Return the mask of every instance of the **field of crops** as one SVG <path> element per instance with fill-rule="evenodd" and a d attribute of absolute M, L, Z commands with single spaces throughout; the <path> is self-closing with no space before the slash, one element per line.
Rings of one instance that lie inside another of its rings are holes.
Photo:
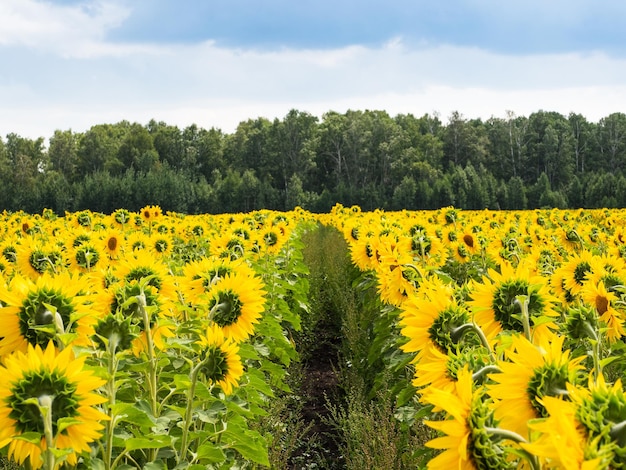
<path fill-rule="evenodd" d="M 156 469 L 267 468 L 276 466 L 270 455 L 288 424 L 267 419 L 277 398 L 290 392 L 289 369 L 299 360 L 298 342 L 315 293 L 310 288 L 310 267 L 304 262 L 305 236 L 323 228 L 338 231 L 346 245 L 345 258 L 357 269 L 351 288 L 361 300 L 362 321 L 352 331 L 364 333 L 363 353 L 345 366 L 360 376 L 370 401 L 384 393 L 390 400 L 390 414 L 402 436 L 397 468 L 455 468 L 606 469 L 626 466 L 626 398 L 622 385 L 626 304 L 626 210 L 461 211 L 450 207 L 435 211 L 367 212 L 338 205 L 329 213 L 259 211 L 246 214 L 206 215 L 163 214 L 158 206 L 148 206 L 136 213 L 121 209 L 107 215 L 85 211 L 58 217 L 52 214 L 3 213 L 0 228 L 0 453 L 6 459 L 35 468 Z M 339 447 L 348 455 L 351 451 L 347 436 Z M 355 461 L 346 454 L 343 467 Z"/>

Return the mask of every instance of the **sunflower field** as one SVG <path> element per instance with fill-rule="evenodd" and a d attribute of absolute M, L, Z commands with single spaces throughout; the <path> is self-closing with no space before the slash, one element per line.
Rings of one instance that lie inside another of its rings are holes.
<path fill-rule="evenodd" d="M 359 376 L 368 400 L 391 396 L 389 414 L 406 438 L 396 468 L 606 469 L 626 467 L 626 397 L 621 380 L 625 368 L 626 272 L 626 210 L 463 211 L 450 207 L 434 211 L 369 212 L 337 205 L 328 214 L 313 214 L 299 208 L 289 212 L 260 211 L 244 214 L 199 215 L 163 214 L 159 206 L 147 206 L 137 213 L 123 209 L 107 214 L 84 211 L 58 216 L 47 210 L 41 214 L 3 213 L 0 233 L 0 456 L 28 468 L 152 469 L 271 468 L 269 453 L 277 431 L 260 424 L 279 395 L 290 392 L 289 368 L 300 359 L 296 341 L 310 307 L 309 268 L 304 261 L 304 236 L 323 228 L 333 230 L 346 242 L 345 256 L 357 274 L 350 284 L 363 303 L 350 334 L 359 330 L 362 350 L 342 366 Z M 361 441 L 351 448 L 347 431 L 340 446 L 347 453 L 368 445 Z"/>

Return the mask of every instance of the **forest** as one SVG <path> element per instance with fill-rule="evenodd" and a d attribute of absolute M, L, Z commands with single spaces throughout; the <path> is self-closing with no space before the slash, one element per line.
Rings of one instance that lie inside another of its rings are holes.
<path fill-rule="evenodd" d="M 392 116 L 381 110 L 350 110 L 344 113 L 329 111 L 320 118 L 294 108 L 281 119 L 258 118 L 240 122 L 234 133 L 226 133 L 217 128 L 205 129 L 194 124 L 184 128 L 153 120 L 145 124 L 125 121 L 94 125 L 84 133 L 57 129 L 53 135 L 31 139 L 12 133 L 0 138 L 0 210 L 40 212 L 46 207 L 60 213 L 89 209 L 107 214 L 121 207 L 136 211 L 148 204 L 159 204 L 163 210 L 189 214 L 245 212 L 260 209 L 289 210 L 299 206 L 313 212 L 326 212 L 337 203 L 360 206 L 364 210 L 417 210 L 452 206 L 462 209 L 501 209 L 626 207 L 626 114 L 617 111 L 593 123 L 581 114 L 538 111 L 524 117 L 507 110 L 505 118 L 470 119 L 455 111 L 444 122 L 436 112 L 418 117 L 408 113 Z"/>

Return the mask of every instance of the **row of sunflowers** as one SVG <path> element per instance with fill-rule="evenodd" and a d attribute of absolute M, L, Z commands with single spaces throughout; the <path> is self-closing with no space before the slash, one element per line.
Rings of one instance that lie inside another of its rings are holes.
<path fill-rule="evenodd" d="M 28 468 L 53 469 L 63 467 L 106 469 L 149 468 L 238 468 L 250 462 L 268 467 L 267 437 L 249 423 L 266 412 L 267 404 L 278 390 L 287 390 L 286 369 L 297 356 L 290 333 L 300 329 L 299 309 L 306 307 L 306 277 L 296 233 L 312 216 L 300 210 L 287 213 L 260 211 L 251 214 L 197 215 L 163 214 L 159 206 L 147 206 L 137 213 L 122 209 L 108 215 L 84 211 L 58 217 L 49 210 L 39 215 L 6 212 L 0 216 L 0 402 L 0 446 L 4 456 Z"/>
<path fill-rule="evenodd" d="M 626 467 L 626 397 L 621 379 L 625 371 L 626 271 L 626 210 L 461 211 L 450 207 L 428 212 L 361 212 L 358 207 L 337 207 L 319 219 L 340 229 L 349 244 L 353 264 L 374 280 L 384 315 L 393 317 L 397 331 L 398 349 L 409 358 L 405 363 L 410 371 L 414 416 L 426 416 L 425 424 L 431 429 L 428 468 L 497 469 L 517 468 L 544 469 L 605 469 Z"/>

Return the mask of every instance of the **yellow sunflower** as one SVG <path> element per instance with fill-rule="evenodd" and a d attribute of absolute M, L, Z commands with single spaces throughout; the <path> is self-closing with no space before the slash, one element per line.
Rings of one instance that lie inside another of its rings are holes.
<path fill-rule="evenodd" d="M 200 371 L 210 384 L 218 384 L 222 389 L 226 395 L 230 395 L 243 375 L 243 366 L 239 354 L 239 348 L 236 342 L 231 339 L 225 337 L 224 333 L 220 327 L 216 325 L 211 325 L 206 329 L 205 333 L 200 339 L 199 343 L 202 349 L 200 356 L 203 365 Z"/>
<path fill-rule="evenodd" d="M 152 223 L 157 219 L 162 216 L 162 210 L 159 206 L 153 205 L 147 205 L 140 210 L 140 215 L 144 221 Z"/>
<path fill-rule="evenodd" d="M 70 268 L 78 272 L 83 273 L 91 272 L 97 269 L 104 269 L 107 263 L 107 260 L 102 250 L 94 244 L 89 242 L 85 242 L 75 247 L 72 247 L 69 251 Z"/>
<path fill-rule="evenodd" d="M 115 321 L 119 324 L 122 319 L 127 319 L 131 332 L 130 336 L 134 336 L 131 346 L 133 354 L 139 356 L 142 352 L 147 350 L 148 340 L 145 322 L 137 303 L 128 301 L 144 294 L 152 342 L 157 349 L 161 350 L 165 348 L 165 338 L 174 336 L 171 318 L 175 313 L 172 301 L 161 294 L 157 287 L 150 283 L 143 285 L 138 279 L 127 279 L 112 284 L 108 289 L 101 292 L 94 297 L 93 308 L 99 312 L 99 320 L 96 331 L 106 327 L 107 323 L 112 321 L 109 317 L 113 316 Z"/>
<path fill-rule="evenodd" d="M 466 369 L 459 371 L 458 378 L 452 391 L 437 389 L 431 386 L 425 391 L 421 399 L 423 403 L 433 405 L 435 411 L 444 411 L 449 418 L 442 421 L 425 421 L 426 425 L 444 434 L 426 443 L 427 447 L 443 451 L 428 462 L 427 468 L 435 470 L 446 469 L 473 470 L 484 468 L 490 468 L 506 470 L 518 468 L 515 461 L 505 453 L 499 441 L 488 434 L 486 428 L 495 426 L 495 421 L 482 387 L 475 390 L 471 372 Z"/>
<path fill-rule="evenodd" d="M 449 351 L 456 349 L 456 344 L 459 338 L 454 337 L 456 329 L 470 322 L 470 316 L 466 309 L 458 304 L 455 299 L 453 290 L 449 286 L 441 285 L 439 295 L 424 297 L 410 294 L 403 304 L 400 318 L 401 334 L 409 340 L 400 347 L 406 352 L 417 352 L 416 358 L 418 361 L 422 353 L 433 347 L 445 354 Z"/>
<path fill-rule="evenodd" d="M 101 244 L 102 248 L 106 254 L 111 260 L 115 260 L 119 258 L 124 251 L 125 247 L 125 239 L 124 235 L 120 230 L 116 229 L 111 229 L 106 231 L 105 231 L 101 238 Z"/>
<path fill-rule="evenodd" d="M 569 351 L 562 349 L 565 336 L 550 334 L 543 337 L 534 344 L 528 341 L 524 336 L 519 335 L 513 336 L 511 347 L 505 351 L 506 359 L 498 362 L 500 373 L 491 374 L 490 378 L 496 383 L 487 385 L 489 395 L 495 402 L 494 409 L 496 417 L 504 428 L 515 432 L 524 437 L 528 437 L 528 422 L 533 419 L 548 416 L 547 411 L 540 401 L 545 396 L 567 397 L 567 384 L 576 384 L 580 382 L 581 365 L 582 357 L 572 358 Z"/>
<path fill-rule="evenodd" d="M 90 308 L 90 297 L 88 293 L 91 289 L 87 279 L 65 272 L 55 275 L 45 273 L 34 281 L 19 275 L 14 276 L 7 285 L 0 285 L 0 330 L 2 334 L 0 341 L 0 358 L 14 351 L 26 352 L 28 344 L 44 346 L 51 340 L 64 345 L 72 344 L 86 347 L 93 332 L 93 326 L 96 321 L 96 316 Z"/>
<path fill-rule="evenodd" d="M 623 468 L 626 464 L 626 438 L 625 434 L 626 412 L 626 396 L 620 379 L 616 380 L 614 384 L 607 383 L 604 377 L 600 374 L 595 381 L 590 380 L 587 387 L 569 387 L 571 401 L 576 405 L 575 418 L 581 424 L 587 436 L 589 442 L 597 441 L 597 445 L 602 449 L 610 452 L 611 468 Z"/>
<path fill-rule="evenodd" d="M 581 298 L 584 302 L 594 308 L 597 312 L 600 320 L 607 324 L 606 335 L 609 342 L 613 343 L 618 340 L 626 334 L 624 327 L 624 314 L 615 308 L 615 304 L 619 299 L 615 293 L 608 291 L 602 282 L 597 283 L 587 282 L 580 293 Z"/>
<path fill-rule="evenodd" d="M 581 291 L 584 283 L 592 273 L 594 265 L 597 266 L 594 262 L 594 256 L 589 250 L 583 250 L 579 253 L 575 253 L 571 254 L 569 259 L 563 263 L 559 269 L 555 271 L 555 275 L 561 277 L 563 286 L 571 296 L 575 298 Z"/>
<path fill-rule="evenodd" d="M 607 448 L 602 448 L 597 440 L 589 438 L 588 434 L 576 418 L 576 405 L 572 402 L 545 395 L 540 401 L 549 416 L 546 418 L 529 423 L 529 427 L 533 432 L 538 434 L 531 443 L 521 443 L 521 447 L 536 456 L 541 458 L 542 468 L 548 469 L 579 470 L 609 470 L 611 461 L 611 451 Z"/>
<path fill-rule="evenodd" d="M 66 261 L 63 253 L 57 245 L 50 243 L 46 243 L 33 239 L 24 240 L 17 246 L 16 255 L 18 269 L 21 274 L 30 278 L 35 279 L 46 272 L 51 273 L 58 272 L 66 267 Z"/>
<path fill-rule="evenodd" d="M 222 328 L 226 337 L 231 338 L 235 341 L 243 341 L 254 333 L 254 324 L 258 323 L 264 310 L 265 294 L 263 283 L 259 277 L 252 277 L 236 274 L 226 275 L 215 283 L 206 297 L 210 320 Z"/>
<path fill-rule="evenodd" d="M 255 271 L 243 260 L 231 260 L 228 258 L 212 258 L 202 258 L 202 259 L 188 263 L 183 268 L 183 276 L 179 281 L 180 289 L 185 299 L 192 303 L 201 303 L 200 297 L 210 292 L 211 287 L 219 280 L 227 275 L 233 275 L 235 274 L 252 277 L 256 275 Z"/>
<path fill-rule="evenodd" d="M 168 266 L 164 264 L 163 260 L 156 258 L 147 250 L 140 250 L 129 254 L 119 259 L 115 266 L 115 275 L 124 282 L 146 279 L 148 284 L 156 289 L 161 296 L 167 299 L 173 300 L 177 298 L 176 291 L 176 284 L 173 276 L 170 272 Z"/>
<path fill-rule="evenodd" d="M 68 464 L 76 465 L 78 456 L 91 450 L 89 444 L 100 437 L 103 426 L 100 422 L 109 418 L 94 406 L 103 403 L 106 399 L 93 392 L 106 382 L 84 367 L 85 356 L 74 358 L 70 347 L 58 353 L 53 344 L 49 343 L 44 351 L 39 345 L 33 346 L 29 344 L 25 352 L 16 352 L 6 357 L 0 367 L 0 375 L 3 379 L 0 383 L 0 447 L 9 446 L 8 456 L 20 465 L 28 464 L 31 468 L 38 469 L 43 465 L 42 454 L 48 448 L 44 433 L 44 422 L 35 400 L 42 406 L 51 402 L 51 420 L 53 444 L 56 449 L 67 452 L 65 456 Z M 41 436 L 37 445 L 32 439 L 24 440 L 19 437 L 26 434 Z M 60 429 L 61 424 L 65 421 L 64 428 Z"/>
<path fill-rule="evenodd" d="M 520 317 L 521 309 L 518 296 L 526 296 L 528 301 L 528 312 L 532 334 L 538 338 L 549 333 L 550 329 L 556 329 L 557 325 L 553 320 L 558 315 L 553 308 L 557 300 L 551 293 L 546 279 L 534 273 L 531 267 L 525 263 L 520 263 L 515 269 L 510 263 L 502 263 L 499 272 L 492 269 L 488 269 L 488 276 L 484 276 L 481 283 L 474 282 L 471 287 L 469 304 L 474 314 L 474 321 L 481 327 L 489 341 L 493 342 L 502 331 L 523 332 L 524 328 Z"/>

